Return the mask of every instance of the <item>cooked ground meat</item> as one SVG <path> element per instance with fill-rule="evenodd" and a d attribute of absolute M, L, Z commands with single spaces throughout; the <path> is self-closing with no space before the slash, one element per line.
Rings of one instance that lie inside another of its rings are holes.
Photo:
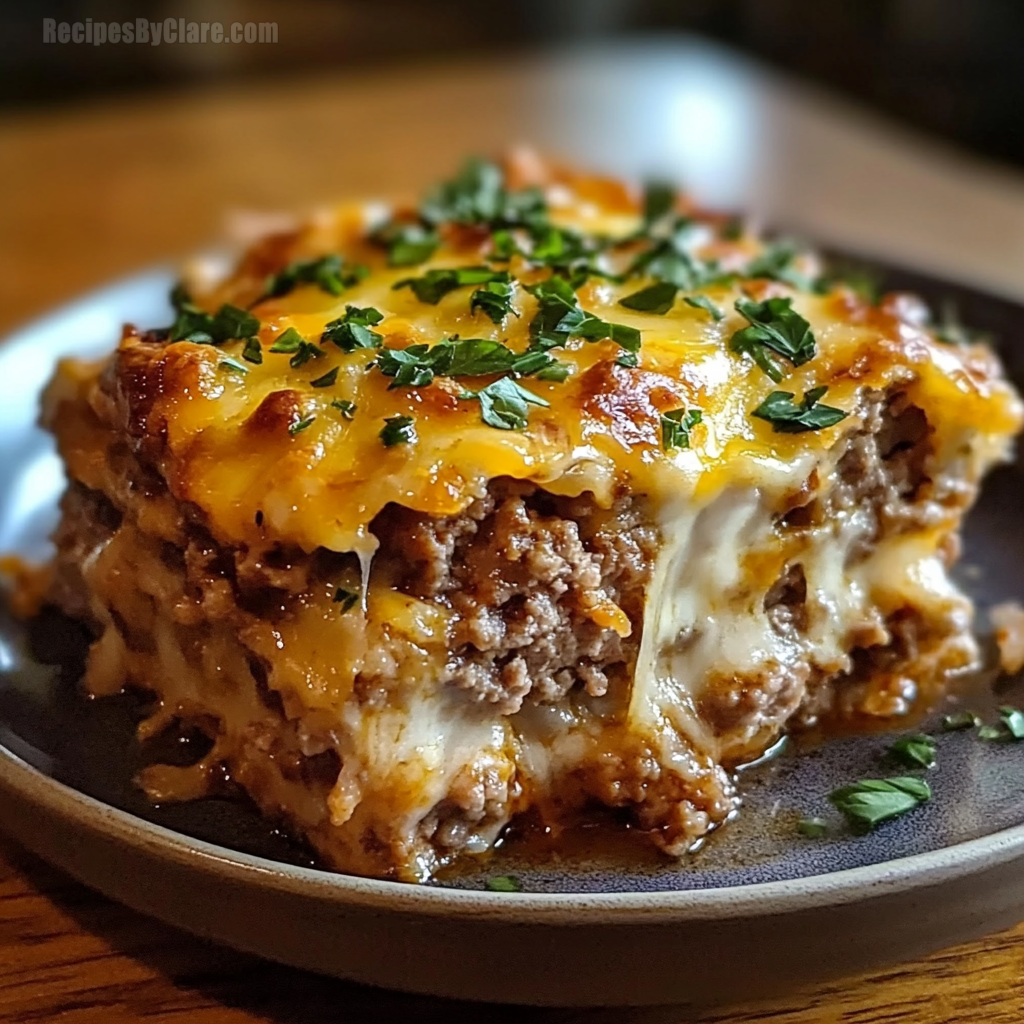
<path fill-rule="evenodd" d="M 435 519 L 393 506 L 373 524 L 381 543 L 372 571 L 387 573 L 408 594 L 445 605 L 455 613 L 446 681 L 509 715 L 518 710 L 524 700 L 557 701 L 578 684 L 597 697 L 607 692 L 610 675 L 629 680 L 640 636 L 644 591 L 657 545 L 657 529 L 645 520 L 639 503 L 625 498 L 609 511 L 599 509 L 590 497 L 560 500 L 520 481 L 496 480 L 485 495 L 457 517 Z M 243 625 L 248 615 L 286 615 L 290 595 L 306 592 L 317 579 L 335 579 L 352 557 L 274 550 L 257 558 L 243 549 L 223 550 L 197 522 L 182 525 L 188 539 L 183 549 L 165 543 L 163 556 L 180 588 L 174 602 L 176 620 L 186 625 L 225 619 Z M 58 603 L 80 617 L 88 617 L 78 603 L 85 593 L 76 568 L 118 526 L 121 516 L 105 496 L 74 484 L 65 499 L 61 529 L 55 538 L 59 550 L 54 595 Z M 627 615 L 631 632 L 624 638 L 600 616 L 616 606 Z"/>
<path fill-rule="evenodd" d="M 641 503 L 623 498 L 610 512 L 601 511 L 590 498 L 558 499 L 522 482 L 498 480 L 461 515 L 437 520 L 396 507 L 389 508 L 373 527 L 385 541 L 377 557 L 392 566 L 403 590 L 420 598 L 439 601 L 456 612 L 447 681 L 510 714 L 518 710 L 524 699 L 558 701 L 577 683 L 597 697 L 607 692 L 610 672 L 628 678 L 636 653 L 642 620 L 643 594 L 657 547 L 657 529 L 644 518 Z M 597 617 L 614 604 L 629 617 L 631 632 L 625 638 Z"/>

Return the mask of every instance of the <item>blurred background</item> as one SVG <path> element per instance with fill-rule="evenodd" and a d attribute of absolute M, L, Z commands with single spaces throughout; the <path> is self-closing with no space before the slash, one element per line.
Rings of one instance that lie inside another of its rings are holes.
<path fill-rule="evenodd" d="M 413 195 L 472 153 L 496 153 L 521 142 L 595 170 L 638 178 L 651 175 L 679 180 L 706 206 L 751 211 L 769 225 L 856 255 L 874 256 L 1024 300 L 1024 0 L 339 0 L 1 0 L 0 25 L 0 332 L 107 281 L 220 244 L 244 211 L 298 211 L 344 197 Z M 190 24 L 245 25 L 252 37 L 230 46 L 208 41 L 95 42 L 93 28 L 142 22 L 182 31 Z M 44 41 L 44 21 L 82 32 L 82 42 Z"/>
<path fill-rule="evenodd" d="M 1018 0 L 506 0 L 500 3 L 453 0 L 171 0 L 141 5 L 127 0 L 4 0 L 0 44 L 0 103 L 7 107 L 75 102 L 97 94 L 196 88 L 227 79 L 297 76 L 319 67 L 354 72 L 372 65 L 379 68 L 486 53 L 496 59 L 511 51 L 654 33 L 697 32 L 858 99 L 898 119 L 995 158 L 1024 165 L 1024 126 L 1018 116 L 1024 105 L 1024 4 Z M 44 14 L 59 21 L 130 21 L 141 15 L 155 22 L 169 16 L 224 22 L 277 22 L 280 40 L 272 55 L 257 47 L 106 45 L 100 60 L 91 46 L 43 46 L 39 24 Z"/>

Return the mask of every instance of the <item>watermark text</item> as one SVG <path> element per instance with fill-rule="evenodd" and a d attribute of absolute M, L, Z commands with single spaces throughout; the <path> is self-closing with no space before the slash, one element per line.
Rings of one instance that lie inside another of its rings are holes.
<path fill-rule="evenodd" d="M 161 21 L 152 22 L 143 18 L 122 22 L 106 22 L 87 19 L 83 22 L 58 22 L 53 18 L 43 18 L 43 42 L 59 44 L 84 44 L 98 46 L 108 44 L 139 44 L 157 46 L 165 44 L 278 43 L 278 24 L 274 22 L 235 22 L 229 25 L 218 22 L 199 22 L 170 17 Z"/>

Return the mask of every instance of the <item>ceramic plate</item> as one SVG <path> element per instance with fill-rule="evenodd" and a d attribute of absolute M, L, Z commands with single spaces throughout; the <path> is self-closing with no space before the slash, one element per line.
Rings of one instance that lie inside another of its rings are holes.
<path fill-rule="evenodd" d="M 245 800 L 212 799 L 153 808 L 130 781 L 143 763 L 132 734 L 144 704 L 134 696 L 88 701 L 77 690 L 87 638 L 75 623 L 48 613 L 27 626 L 0 616 L 0 824 L 31 848 L 109 896 L 189 930 L 289 964 L 385 986 L 464 998 L 559 1004 L 703 1003 L 742 998 L 910 958 L 1024 919 L 1024 744 L 984 743 L 972 731 L 940 734 L 933 802 L 863 838 L 850 835 L 825 799 L 834 787 L 885 771 L 886 734 L 835 741 L 796 756 L 786 752 L 742 773 L 745 806 L 740 818 L 679 864 L 625 841 L 610 848 L 599 829 L 580 828 L 561 856 L 510 840 L 496 856 L 470 871 L 424 888 L 321 872 L 308 851 L 265 823 Z M 158 270 L 102 290 L 24 329 L 0 348 L 0 550 L 44 558 L 64 475 L 48 437 L 34 425 L 40 391 L 61 355 L 100 356 L 108 350 L 126 319 L 147 326 L 169 322 L 170 272 Z M 1024 595 L 1024 469 L 1014 464 L 993 473 L 968 524 L 959 580 L 982 607 Z M 951 297 L 965 322 L 993 333 L 1018 384 L 1024 383 L 1024 308 L 901 271 L 886 271 L 886 286 L 914 289 L 935 305 Z M 1015 679 L 975 689 L 970 704 L 992 718 L 997 704 L 1024 700 Z M 812 841 L 799 835 L 795 823 L 806 814 L 829 819 L 829 835 Z M 488 876 L 515 874 L 523 892 L 486 892 Z"/>

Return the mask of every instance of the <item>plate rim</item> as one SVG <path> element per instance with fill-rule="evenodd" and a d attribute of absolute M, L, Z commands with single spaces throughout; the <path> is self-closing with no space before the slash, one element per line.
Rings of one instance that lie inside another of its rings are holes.
<path fill-rule="evenodd" d="M 583 927 L 601 924 L 679 923 L 712 919 L 759 917 L 841 906 L 931 887 L 1024 857 L 1024 824 L 932 851 L 823 874 L 744 885 L 698 889 L 588 893 L 496 893 L 363 877 L 289 864 L 241 852 L 180 833 L 108 804 L 44 774 L 0 743 L 0 791 L 7 788 L 29 803 L 97 836 L 133 846 L 150 857 L 214 875 L 229 875 L 233 881 L 290 895 L 311 897 L 345 907 L 447 918 L 500 916 L 504 923 L 548 923 Z"/>
<path fill-rule="evenodd" d="M 496 918 L 510 924 L 553 924 L 584 927 L 599 924 L 629 925 L 759 917 L 848 905 L 931 887 L 1024 858 L 1024 823 L 935 850 L 821 874 L 743 885 L 675 890 L 660 889 L 617 892 L 499 893 L 371 878 L 294 865 L 233 850 L 157 824 L 91 796 L 42 772 L 0 742 L 0 793 L 8 789 L 27 802 L 95 835 L 130 845 L 154 859 L 168 861 L 212 875 L 227 874 L 239 884 L 328 901 L 340 907 L 448 918 Z M 62 319 L 141 287 L 154 290 L 175 276 L 175 263 L 165 260 L 118 277 L 108 283 L 85 291 L 8 331 L 0 341 L 0 353 L 32 342 L 36 334 L 50 330 Z M 997 300 L 1024 308 L 1024 300 L 992 295 Z M 949 283 L 922 270 L 939 283 Z"/>

